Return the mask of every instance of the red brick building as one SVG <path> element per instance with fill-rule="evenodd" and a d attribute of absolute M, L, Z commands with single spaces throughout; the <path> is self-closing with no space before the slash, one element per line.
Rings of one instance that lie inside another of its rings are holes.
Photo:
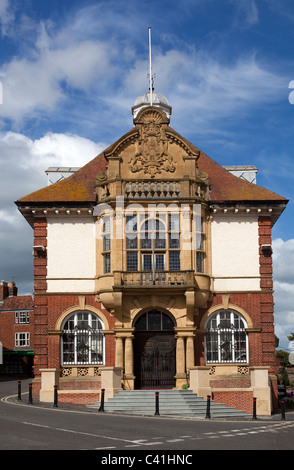
<path fill-rule="evenodd" d="M 209 157 L 169 126 L 171 109 L 164 97 L 153 92 L 153 101 L 149 93 L 138 98 L 133 109 L 134 127 L 98 156 L 68 178 L 19 199 L 16 205 L 34 230 L 34 303 L 35 377 L 32 390 L 44 401 L 52 401 L 53 385 L 59 384 L 59 400 L 78 403 L 96 403 L 102 385 L 111 397 L 119 388 L 181 388 L 186 382 L 199 396 L 211 395 L 216 400 L 251 412 L 252 396 L 258 397 L 258 414 L 270 414 L 277 405 L 272 265 L 271 230 L 286 206 L 287 200 L 283 197 L 234 175 Z"/>
<path fill-rule="evenodd" d="M 0 340 L 2 345 L 3 359 L 3 364 L 0 364 L 0 374 L 6 375 L 33 376 L 34 352 L 34 303 L 32 295 L 17 296 L 18 290 L 14 282 L 8 283 L 1 280 L 0 289 Z"/>

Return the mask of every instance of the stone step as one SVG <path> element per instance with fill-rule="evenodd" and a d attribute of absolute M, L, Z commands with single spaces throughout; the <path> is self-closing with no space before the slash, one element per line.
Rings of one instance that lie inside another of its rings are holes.
<path fill-rule="evenodd" d="M 191 416 L 205 418 L 206 416 L 207 402 L 203 397 L 199 397 L 191 390 L 159 390 L 159 411 L 160 415 L 181 416 Z M 105 412 L 115 412 L 133 414 L 143 414 L 154 415 L 156 406 L 155 390 L 121 390 L 115 396 L 104 403 L 104 408 Z M 210 413 L 212 418 L 241 417 L 250 417 L 245 412 L 237 410 L 233 407 L 228 407 L 223 404 L 218 404 L 211 400 L 210 405 Z M 95 405 L 90 407 L 99 409 L 100 402 Z"/>

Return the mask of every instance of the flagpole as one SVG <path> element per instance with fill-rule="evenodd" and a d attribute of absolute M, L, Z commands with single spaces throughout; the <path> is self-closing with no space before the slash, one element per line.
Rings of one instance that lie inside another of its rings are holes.
<path fill-rule="evenodd" d="M 152 75 L 152 66 L 151 49 L 151 27 L 147 28 L 149 29 L 149 80 L 150 98 L 150 104 L 152 107 L 153 103 L 153 92 Z"/>

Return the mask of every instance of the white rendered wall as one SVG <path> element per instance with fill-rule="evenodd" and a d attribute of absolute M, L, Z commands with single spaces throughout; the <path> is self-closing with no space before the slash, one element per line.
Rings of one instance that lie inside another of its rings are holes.
<path fill-rule="evenodd" d="M 235 214 L 221 215 L 216 214 L 213 218 L 211 230 L 212 230 L 212 275 L 214 279 L 214 291 L 243 291 L 260 290 L 259 256 L 258 233 L 258 221 L 256 216 L 243 216 Z"/>
<path fill-rule="evenodd" d="M 94 280 L 96 271 L 95 226 L 92 218 L 78 217 L 62 217 L 56 217 L 48 218 L 47 229 L 47 292 L 94 292 Z"/>

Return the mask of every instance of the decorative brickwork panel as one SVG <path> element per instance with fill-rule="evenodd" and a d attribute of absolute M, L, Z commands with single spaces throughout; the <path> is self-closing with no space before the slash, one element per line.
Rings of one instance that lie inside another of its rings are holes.
<path fill-rule="evenodd" d="M 219 379 L 215 379 L 211 380 L 210 384 L 212 389 L 219 388 L 224 388 L 228 389 L 233 388 L 250 388 L 251 384 L 251 382 L 250 377 L 244 379 L 242 378 L 236 378 L 228 376 L 228 378 Z"/>

